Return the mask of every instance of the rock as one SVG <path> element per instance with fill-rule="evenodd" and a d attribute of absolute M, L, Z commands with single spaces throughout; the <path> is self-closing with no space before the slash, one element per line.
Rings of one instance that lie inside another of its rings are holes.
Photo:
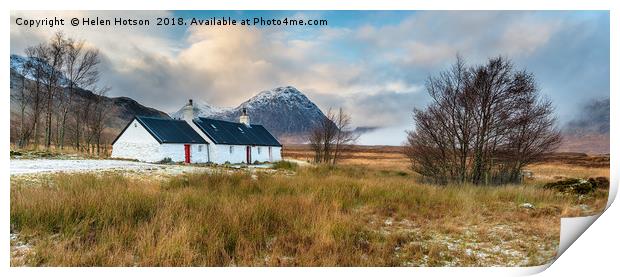
<path fill-rule="evenodd" d="M 568 178 L 560 181 L 548 183 L 544 185 L 544 189 L 554 189 L 560 192 L 580 194 L 587 194 L 594 191 L 597 186 L 592 184 L 590 181 L 582 179 Z"/>
<path fill-rule="evenodd" d="M 520 205 L 521 208 L 532 209 L 534 209 L 534 205 L 530 203 L 524 203 Z"/>

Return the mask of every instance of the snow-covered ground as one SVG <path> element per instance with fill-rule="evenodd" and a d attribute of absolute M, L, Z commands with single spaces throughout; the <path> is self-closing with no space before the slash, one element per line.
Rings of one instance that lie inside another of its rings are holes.
<path fill-rule="evenodd" d="M 87 171 L 94 171 L 114 169 L 133 170 L 140 170 L 159 169 L 170 166 L 168 165 L 161 165 L 130 161 L 112 160 L 77 160 L 33 159 L 27 159 L 21 160 L 15 159 L 11 159 L 10 164 L 10 174 L 13 175 L 27 174 L 47 172 L 64 172 Z"/>
<path fill-rule="evenodd" d="M 150 176 L 172 176 L 187 173 L 210 172 L 216 169 L 210 167 L 190 165 L 170 164 L 154 164 L 142 162 L 115 160 L 100 160 L 78 159 L 10 159 L 10 175 L 20 175 L 44 173 L 65 172 L 108 172 L 131 173 L 141 174 L 146 173 Z M 233 169 L 237 169 L 246 168 L 251 171 L 258 170 L 269 170 L 273 164 L 265 164 L 245 166 L 233 164 L 229 166 Z"/>

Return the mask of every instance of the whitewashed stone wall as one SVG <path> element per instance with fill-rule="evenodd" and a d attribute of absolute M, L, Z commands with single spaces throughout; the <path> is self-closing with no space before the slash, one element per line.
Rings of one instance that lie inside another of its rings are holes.
<path fill-rule="evenodd" d="M 190 158 L 192 163 L 206 163 L 210 161 L 209 152 L 208 154 L 209 149 L 209 145 L 205 144 L 192 144 L 191 147 L 191 154 Z"/>
<path fill-rule="evenodd" d="M 165 158 L 169 158 L 175 162 L 185 162 L 185 151 L 184 144 L 169 143 L 165 143 L 160 146 L 160 160 Z M 207 151 L 207 144 L 190 144 L 190 163 L 204 163 L 208 162 Z"/>
<path fill-rule="evenodd" d="M 135 159 L 140 161 L 155 162 L 161 160 L 159 153 L 160 144 L 143 126 L 134 119 L 132 122 L 113 145 L 111 157 L 114 158 Z"/>
<path fill-rule="evenodd" d="M 222 164 L 227 162 L 232 163 L 246 163 L 246 145 L 210 145 L 211 153 L 211 161 L 215 163 Z M 270 161 L 269 152 L 269 146 L 254 146 L 251 149 L 251 162 L 257 161 L 262 162 L 276 162 L 281 160 L 281 147 L 272 147 L 272 158 Z M 230 146 L 234 147 L 232 153 L 230 153 Z M 260 155 L 259 152 L 259 147 L 260 147 Z"/>
<path fill-rule="evenodd" d="M 281 152 L 282 148 L 283 147 L 272 147 L 272 158 L 271 162 L 276 162 L 282 160 Z"/>
<path fill-rule="evenodd" d="M 241 163 L 245 162 L 246 156 L 245 150 L 245 146 L 236 145 L 232 145 L 232 154 L 230 150 L 231 145 L 224 145 L 220 144 L 218 145 L 212 145 L 211 149 L 213 149 L 212 162 L 222 164 L 227 162 L 232 163 Z"/>

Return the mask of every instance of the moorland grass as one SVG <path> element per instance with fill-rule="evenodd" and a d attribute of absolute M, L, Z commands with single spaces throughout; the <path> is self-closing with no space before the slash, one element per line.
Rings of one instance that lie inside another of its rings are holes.
<path fill-rule="evenodd" d="M 289 161 L 284 160 L 280 160 L 280 161 L 273 163 L 272 168 L 275 169 L 281 169 L 295 171 L 297 168 L 298 167 L 297 163 Z"/>
<path fill-rule="evenodd" d="M 232 265 L 377 266 L 404 265 L 405 261 L 425 259 L 427 265 L 444 265 L 446 261 L 458 261 L 460 265 L 478 265 L 476 258 L 450 250 L 436 241 L 420 244 L 438 233 L 461 237 L 468 226 L 482 226 L 479 235 L 484 238 L 485 230 L 497 225 L 518 223 L 520 233 L 551 241 L 559 237 L 559 216 L 575 213 L 573 206 L 586 201 L 594 207 L 604 206 L 602 191 L 587 200 L 545 189 L 538 185 L 490 187 L 463 185 L 438 186 L 419 183 L 407 173 L 376 170 L 358 166 L 338 167 L 297 167 L 295 175 L 238 172 L 234 173 L 186 174 L 159 181 L 146 178 L 131 178 L 116 174 L 55 174 L 47 184 L 34 186 L 15 180 L 11 187 L 11 231 L 33 245 L 33 250 L 22 263 L 30 265 L 75 266 L 228 266 Z M 381 222 L 387 218 L 395 220 L 407 219 L 413 227 L 402 232 L 381 232 Z M 528 212 L 518 206 L 523 203 L 532 203 L 537 209 Z M 536 245 L 530 246 L 525 242 L 524 251 L 538 255 Z M 489 235 L 488 241 L 499 240 Z"/>

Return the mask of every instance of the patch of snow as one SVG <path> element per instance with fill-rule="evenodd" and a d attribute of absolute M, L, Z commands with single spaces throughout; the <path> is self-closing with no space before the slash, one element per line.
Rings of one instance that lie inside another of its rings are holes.
<path fill-rule="evenodd" d="M 487 253 L 481 252 L 476 252 L 476 254 L 475 254 L 478 259 L 484 259 L 488 257 L 489 255 Z"/>
<path fill-rule="evenodd" d="M 580 204 L 579 207 L 582 211 L 586 212 L 591 210 L 591 209 L 588 205 L 584 204 Z"/>
<path fill-rule="evenodd" d="M 533 209 L 534 207 L 534 205 L 530 203 L 524 203 L 520 205 L 520 207 L 528 209 Z"/>
<path fill-rule="evenodd" d="M 466 249 L 465 250 L 465 254 L 469 256 L 472 256 L 473 252 L 473 250 L 468 248 Z"/>

